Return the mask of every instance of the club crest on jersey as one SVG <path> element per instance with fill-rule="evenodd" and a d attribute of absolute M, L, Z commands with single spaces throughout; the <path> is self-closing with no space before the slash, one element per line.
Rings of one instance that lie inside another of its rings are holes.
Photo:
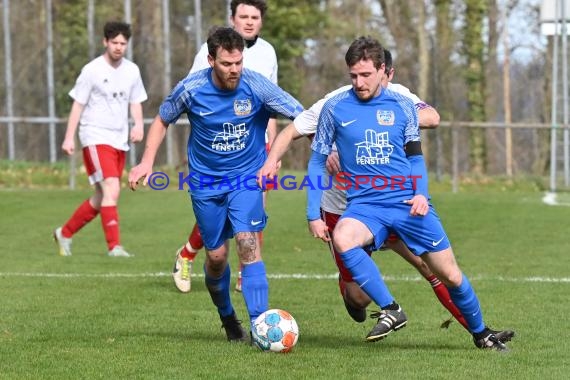
<path fill-rule="evenodd" d="M 252 104 L 250 99 L 245 99 L 247 100 L 235 100 L 234 103 L 234 111 L 237 117 L 238 116 L 242 116 L 250 114 L 252 110 Z"/>
<path fill-rule="evenodd" d="M 394 112 L 390 110 L 390 111 L 377 110 L 376 116 L 378 121 L 379 125 L 389 126 L 390 125 L 394 125 L 395 117 L 395 116 Z"/>

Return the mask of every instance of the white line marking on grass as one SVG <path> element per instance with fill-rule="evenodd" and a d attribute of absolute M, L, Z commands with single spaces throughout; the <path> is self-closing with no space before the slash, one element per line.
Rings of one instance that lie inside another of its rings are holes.
<path fill-rule="evenodd" d="M 171 272 L 139 273 L 50 273 L 0 272 L 0 277 L 31 277 L 54 278 L 152 278 L 171 277 Z M 493 281 L 504 282 L 527 283 L 570 283 L 570 277 L 541 277 L 537 276 L 531 277 L 513 277 L 477 275 L 470 277 L 470 280 L 479 281 Z M 300 274 L 302 273 L 286 274 L 270 273 L 266 276 L 271 279 L 294 279 L 317 280 L 329 280 L 338 278 L 338 273 L 330 274 Z M 421 276 L 407 276 L 383 276 L 386 281 L 416 282 L 424 280 Z M 195 277 L 203 278 L 205 274 L 199 273 L 191 275 Z"/>

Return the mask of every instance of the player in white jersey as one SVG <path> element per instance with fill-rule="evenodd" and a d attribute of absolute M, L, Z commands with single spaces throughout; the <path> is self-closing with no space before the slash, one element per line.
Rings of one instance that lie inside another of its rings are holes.
<path fill-rule="evenodd" d="M 243 67 L 260 73 L 272 82 L 277 84 L 278 67 L 276 54 L 272 45 L 259 36 L 264 16 L 267 10 L 267 6 L 265 0 L 232 0 L 230 4 L 231 15 L 230 20 L 233 27 L 244 39 L 246 45 L 243 52 Z M 186 242 L 176 253 L 176 257 L 172 273 L 175 285 L 179 291 L 185 293 L 190 292 L 193 261 L 198 252 L 204 246 L 197 224 L 195 224 Z M 201 70 L 210 68 L 208 61 L 208 48 L 205 42 L 195 57 L 194 62 L 190 70 L 189 75 Z M 266 135 L 267 149 L 271 145 L 277 134 L 277 123 L 275 117 L 271 117 L 268 123 Z M 238 271 L 238 276 L 235 289 L 241 292 L 241 267 Z M 260 232 L 261 244 L 263 241 L 263 233 Z M 266 194 L 264 192 L 264 203 Z"/>
<path fill-rule="evenodd" d="M 108 22 L 104 27 L 104 40 L 105 52 L 84 66 L 73 88 L 69 94 L 74 100 L 69 117 L 62 149 L 69 156 L 75 152 L 75 133 L 79 123 L 79 137 L 82 147 L 84 163 L 90 182 L 94 187 L 95 192 L 89 199 L 84 201 L 65 224 L 55 230 L 54 237 L 59 246 L 60 255 L 71 256 L 71 237 L 100 213 L 108 250 L 108 255 L 114 257 L 131 257 L 122 247 L 120 241 L 119 218 L 117 207 L 120 191 L 120 180 L 125 163 L 125 152 L 129 150 L 128 141 L 140 142 L 144 136 L 142 103 L 147 97 L 138 66 L 124 57 L 125 52 L 131 33 L 130 25 L 120 22 Z M 129 110 L 134 121 L 134 125 L 129 134 Z"/>
<path fill-rule="evenodd" d="M 174 123 L 183 114 L 187 115 L 192 127 L 188 142 L 188 163 L 190 172 L 186 182 L 189 188 L 194 213 L 206 248 L 205 275 L 205 284 L 216 307 L 229 341 L 247 341 L 249 337 L 235 314 L 230 295 L 229 239 L 234 237 L 240 262 L 243 266 L 242 294 L 248 311 L 250 324 L 268 308 L 269 287 L 264 263 L 262 259 L 258 233 L 265 228 L 267 217 L 263 207 L 262 192 L 256 183 L 256 174 L 266 159 L 264 135 L 270 115 L 280 114 L 289 119 L 293 119 L 304 109 L 297 100 L 257 72 L 242 68 L 244 40 L 233 28 L 219 28 L 208 37 L 208 45 L 210 69 L 198 71 L 179 83 L 161 105 L 159 111 L 149 130 L 146 148 L 140 164 L 133 168 L 129 174 L 130 187 L 135 189 L 139 179 L 145 177 L 145 185 L 152 172 L 152 167 L 156 154 L 170 124 Z"/>

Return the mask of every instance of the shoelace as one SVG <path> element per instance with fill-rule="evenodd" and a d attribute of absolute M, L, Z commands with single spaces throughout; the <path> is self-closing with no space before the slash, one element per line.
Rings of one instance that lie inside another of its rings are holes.
<path fill-rule="evenodd" d="M 382 319 L 386 317 L 387 317 L 387 313 L 385 311 L 381 310 L 380 311 L 374 312 L 370 314 L 370 318 L 373 319 Z"/>
<path fill-rule="evenodd" d="M 188 280 L 189 278 L 190 265 L 191 265 L 189 260 L 185 258 L 183 258 L 182 261 L 182 271 L 181 278 L 184 280 Z"/>

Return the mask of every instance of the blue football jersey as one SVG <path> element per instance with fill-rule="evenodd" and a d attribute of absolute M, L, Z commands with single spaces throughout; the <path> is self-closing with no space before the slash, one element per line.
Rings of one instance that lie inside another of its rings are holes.
<path fill-rule="evenodd" d="M 412 101 L 401 94 L 385 89 L 376 97 L 368 101 L 361 101 L 351 88 L 330 98 L 324 105 L 319 118 L 316 134 L 311 148 L 318 153 L 329 155 L 333 141 L 338 149 L 342 171 L 337 178 L 341 187 L 347 191 L 347 201 L 355 203 L 390 203 L 412 198 L 414 194 L 415 180 L 411 174 L 411 166 L 404 149 L 405 144 L 411 141 L 420 141 L 420 133 L 417 112 Z"/>
<path fill-rule="evenodd" d="M 191 173 L 195 174 L 190 180 L 197 189 L 192 189 L 193 194 L 205 191 L 225 192 L 240 185 L 239 181 L 243 181 L 246 176 L 254 176 L 266 159 L 265 142 L 265 132 L 270 115 L 279 114 L 292 120 L 303 110 L 302 105 L 289 94 L 260 74 L 244 68 L 238 87 L 233 91 L 221 90 L 214 85 L 211 78 L 212 68 L 196 72 L 179 82 L 160 107 L 159 114 L 163 121 L 174 124 L 182 113 L 186 113 L 191 124 L 191 131 L 188 141 L 188 162 Z"/>

